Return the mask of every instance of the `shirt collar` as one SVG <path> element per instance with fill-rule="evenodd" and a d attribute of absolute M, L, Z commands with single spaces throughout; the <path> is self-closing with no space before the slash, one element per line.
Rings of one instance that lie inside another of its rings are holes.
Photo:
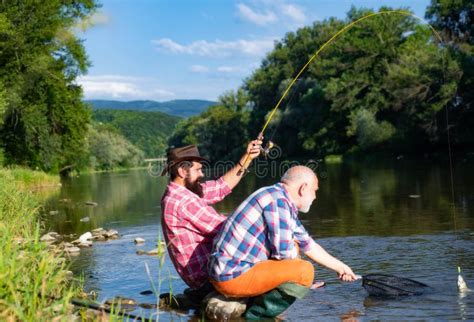
<path fill-rule="evenodd" d="M 168 188 L 171 193 L 182 193 L 189 194 L 195 196 L 199 198 L 196 194 L 185 187 L 176 183 L 172 181 L 170 181 L 168 185 Z"/>
<path fill-rule="evenodd" d="M 281 182 L 274 185 L 281 190 L 283 194 L 288 201 L 291 208 L 295 214 L 298 214 L 298 210 L 297 208 L 292 201 L 289 196 L 289 194 L 288 192 L 282 183 Z"/>

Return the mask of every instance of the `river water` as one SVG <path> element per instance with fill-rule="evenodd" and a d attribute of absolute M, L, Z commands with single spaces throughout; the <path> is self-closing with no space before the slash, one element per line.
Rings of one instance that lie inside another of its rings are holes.
<path fill-rule="evenodd" d="M 341 283 L 332 271 L 316 266 L 316 278 L 327 282 L 326 288 L 312 291 L 303 299 L 296 302 L 284 315 L 285 320 L 295 321 L 334 320 L 357 321 L 380 320 L 474 320 L 474 292 L 461 294 L 457 290 L 457 265 L 461 266 L 468 285 L 474 288 L 474 168 L 472 161 L 464 160 L 457 162 L 453 170 L 454 192 L 454 209 L 449 167 L 442 162 L 400 160 L 380 163 L 322 165 L 318 169 L 320 181 L 317 199 L 309 213 L 301 214 L 302 222 L 314 239 L 331 253 L 351 266 L 357 274 L 382 273 L 415 279 L 432 287 L 432 292 L 422 296 L 391 299 L 370 298 L 359 282 Z M 155 303 L 154 295 L 141 295 L 140 292 L 152 289 L 150 280 L 165 293 L 171 288 L 174 293 L 180 293 L 186 286 L 178 277 L 168 257 L 161 262 L 156 257 L 136 255 L 137 250 L 150 250 L 156 247 L 156 241 L 161 238 L 160 215 L 160 201 L 168 179 L 152 175 L 147 169 L 127 172 L 91 174 L 65 180 L 59 194 L 47 202 L 45 208 L 47 229 L 62 234 L 83 233 L 99 227 L 119 230 L 120 239 L 103 242 L 95 242 L 92 248 L 82 250 L 80 255 L 72 259 L 72 271 L 84 275 L 85 289 L 97 291 L 99 301 L 119 295 L 136 299 L 140 303 Z M 277 181 L 275 173 L 257 174 L 250 172 L 224 201 L 215 206 L 221 213 L 229 213 L 254 190 Z M 160 320 L 168 321 L 197 319 L 191 313 L 161 312 Z M 137 236 L 146 239 L 145 245 L 136 246 L 133 241 Z M 151 310 L 139 309 L 132 313 L 150 316 Z M 86 200 L 99 203 L 96 207 L 85 206 Z M 57 210 L 58 214 L 50 215 L 49 210 Z M 146 273 L 145 264 L 150 268 L 150 276 Z"/>

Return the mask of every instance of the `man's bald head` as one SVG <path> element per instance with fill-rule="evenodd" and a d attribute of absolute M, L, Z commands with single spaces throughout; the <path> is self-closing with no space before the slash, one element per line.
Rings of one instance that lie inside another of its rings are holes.
<path fill-rule="evenodd" d="M 316 174 L 309 168 L 305 166 L 294 166 L 286 171 L 281 180 L 282 184 L 286 187 L 291 199 L 299 211 L 304 212 L 308 212 L 312 203 L 316 198 L 316 192 L 318 189 L 318 180 Z"/>
<path fill-rule="evenodd" d="M 308 183 L 306 184 L 311 185 L 318 182 L 317 177 L 313 170 L 305 166 L 294 166 L 287 170 L 280 180 L 284 183 L 293 186 L 297 186 L 303 183 Z"/>

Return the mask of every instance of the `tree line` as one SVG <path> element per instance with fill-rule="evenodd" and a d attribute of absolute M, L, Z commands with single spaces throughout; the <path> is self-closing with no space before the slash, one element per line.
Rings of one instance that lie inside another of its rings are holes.
<path fill-rule="evenodd" d="M 49 0 L 45 2 L 33 0 L 0 1 L 0 165 L 20 165 L 52 172 L 65 172 L 86 169 L 107 169 L 140 165 L 146 155 L 154 157 L 165 152 L 167 140 L 179 118 L 156 112 L 98 111 L 94 113 L 89 105 L 83 102 L 82 88 L 75 82 L 78 75 L 85 74 L 90 65 L 82 41 L 77 35 L 77 31 L 88 22 L 99 6 L 96 0 Z"/>
<path fill-rule="evenodd" d="M 299 78 L 280 106 L 265 134 L 267 139 L 275 141 L 282 149 L 285 157 L 321 157 L 331 154 L 406 153 L 418 154 L 427 152 L 446 151 L 448 128 L 451 136 L 451 143 L 458 149 L 472 150 L 474 144 L 473 73 L 474 4 L 470 1 L 447 1 L 433 0 L 427 9 L 426 18 L 441 35 L 443 42 L 439 43 L 430 28 L 414 17 L 400 14 L 380 15 L 364 20 L 338 39 L 313 61 Z M 170 141 L 170 145 L 198 144 L 206 155 L 214 161 L 236 157 L 248 140 L 255 138 L 285 90 L 301 68 L 330 37 L 349 23 L 375 11 L 353 7 L 344 19 L 330 18 L 286 34 L 262 62 L 260 67 L 237 89 L 222 95 L 217 104 L 200 115 L 181 121 Z M 383 6 L 379 11 L 393 10 Z"/>

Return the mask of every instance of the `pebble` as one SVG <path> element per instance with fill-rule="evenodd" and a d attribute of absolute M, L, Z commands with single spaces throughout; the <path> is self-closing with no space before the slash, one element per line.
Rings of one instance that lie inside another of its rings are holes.
<path fill-rule="evenodd" d="M 65 252 L 69 254 L 75 254 L 80 252 L 80 248 L 78 247 L 72 246 L 74 247 L 69 247 L 64 249 Z"/>
<path fill-rule="evenodd" d="M 47 234 L 43 235 L 40 239 L 40 241 L 47 242 L 52 242 L 56 241 L 56 238 L 50 235 L 50 234 Z"/>
<path fill-rule="evenodd" d="M 139 238 L 135 238 L 134 241 L 135 244 L 141 244 L 145 243 L 145 239 L 138 237 Z"/>
<path fill-rule="evenodd" d="M 89 222 L 90 220 L 90 218 L 88 217 L 83 217 L 85 218 L 81 218 L 80 221 L 81 222 Z"/>
<path fill-rule="evenodd" d="M 89 201 L 85 202 L 85 205 L 96 207 L 98 204 L 97 202 L 96 202 Z"/>
<path fill-rule="evenodd" d="M 59 213 L 59 211 L 55 210 L 51 211 L 48 213 L 51 215 L 55 215 Z"/>
<path fill-rule="evenodd" d="M 415 195 L 409 195 L 410 198 L 420 198 L 421 196 L 422 195 L 418 195 L 414 194 Z"/>
<path fill-rule="evenodd" d="M 140 295 L 152 295 L 153 293 L 154 292 L 150 290 L 146 290 L 141 292 L 140 291 Z"/>
<path fill-rule="evenodd" d="M 83 234 L 79 237 L 80 242 L 83 243 L 87 242 L 88 240 L 92 239 L 92 235 L 91 232 L 87 232 Z"/>

